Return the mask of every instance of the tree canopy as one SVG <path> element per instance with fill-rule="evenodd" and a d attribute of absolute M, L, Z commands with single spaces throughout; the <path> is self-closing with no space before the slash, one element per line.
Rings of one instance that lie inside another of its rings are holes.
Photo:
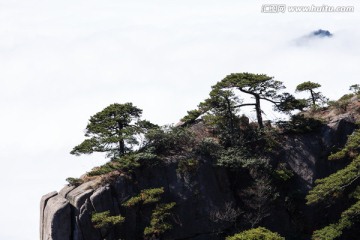
<path fill-rule="evenodd" d="M 285 88 L 282 82 L 274 80 L 273 77 L 270 77 L 264 74 L 240 73 L 232 73 L 214 85 L 210 93 L 210 97 L 203 102 L 199 104 L 198 109 L 188 111 L 188 115 L 181 120 L 186 123 L 191 123 L 206 112 L 219 113 L 218 116 L 222 116 L 223 120 L 227 119 L 227 126 L 232 126 L 239 108 L 247 106 L 254 106 L 256 113 L 257 121 L 260 128 L 264 127 L 262 116 L 261 100 L 274 104 L 274 109 L 281 112 L 288 113 L 296 109 L 301 110 L 307 106 L 305 99 L 296 99 L 291 93 L 280 93 L 281 90 Z M 255 99 L 255 102 L 248 102 L 244 103 L 241 97 L 234 92 L 234 89 L 251 96 Z M 232 127 L 227 129 L 233 129 Z"/>
<path fill-rule="evenodd" d="M 85 137 L 87 137 L 82 143 L 74 147 L 70 153 L 75 155 L 86 154 L 90 154 L 94 152 L 105 152 L 107 157 L 114 159 L 122 155 L 131 150 L 133 146 L 139 144 L 137 137 L 140 134 L 145 133 L 148 129 L 157 126 L 147 121 L 141 120 L 140 119 L 142 111 L 131 103 L 120 104 L 116 103 L 110 105 L 101 111 L 90 117 L 90 119 L 85 131 Z"/>
<path fill-rule="evenodd" d="M 354 84 L 350 86 L 349 89 L 349 90 L 353 91 L 354 94 L 360 94 L 360 84 Z"/>
<path fill-rule="evenodd" d="M 255 99 L 255 103 L 245 103 L 237 105 L 237 107 L 250 106 L 254 106 L 256 113 L 258 124 L 260 128 L 264 127 L 263 123 L 261 106 L 259 101 L 264 100 L 276 104 L 280 103 L 279 99 L 280 99 L 279 91 L 285 88 L 282 82 L 274 80 L 273 77 L 270 77 L 264 74 L 240 73 L 234 73 L 227 76 L 221 81 L 212 87 L 214 91 L 218 91 L 222 89 L 229 89 L 233 88 L 237 89 L 241 92 L 246 94 L 250 94 Z"/>
<path fill-rule="evenodd" d="M 235 140 L 238 133 L 239 123 L 239 118 L 237 115 L 238 110 L 237 106 L 240 102 L 239 98 L 230 90 L 219 90 L 217 91 L 212 91 L 209 98 L 199 105 L 203 113 L 205 109 L 207 113 L 204 117 L 206 120 L 208 122 L 219 130 L 219 136 L 222 141 L 224 145 L 233 145 Z"/>
<path fill-rule="evenodd" d="M 318 83 L 316 83 L 309 81 L 299 84 L 296 88 L 296 92 L 298 92 L 309 91 L 311 95 L 310 101 L 312 102 L 312 106 L 315 106 L 317 102 L 323 103 L 321 102 L 326 102 L 327 99 L 319 92 L 315 92 L 314 90 L 322 86 Z"/>

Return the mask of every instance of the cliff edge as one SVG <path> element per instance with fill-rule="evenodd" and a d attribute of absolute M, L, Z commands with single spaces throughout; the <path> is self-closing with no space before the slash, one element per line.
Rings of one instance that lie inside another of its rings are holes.
<path fill-rule="evenodd" d="M 315 227 L 324 221 L 319 214 L 323 209 L 316 209 L 305 204 L 304 197 L 313 186 L 315 180 L 327 176 L 345 165 L 341 162 L 330 162 L 326 159 L 330 153 L 344 145 L 348 137 L 356 128 L 359 117 L 359 101 L 354 99 L 354 108 L 340 114 L 325 110 L 312 115 L 324 121 L 312 131 L 282 133 L 276 151 L 268 156 L 268 165 L 278 173 L 271 182 L 276 187 L 267 186 L 268 180 L 262 177 L 260 167 L 231 169 L 216 165 L 214 157 L 204 154 L 196 154 L 196 162 L 192 162 L 188 156 L 175 153 L 166 157 L 166 161 L 154 164 L 144 164 L 129 174 L 117 171 L 95 177 L 85 179 L 86 181 L 78 186 L 65 186 L 62 190 L 44 195 L 41 200 L 40 211 L 40 240 L 49 240 L 144 239 L 143 230 L 150 225 L 155 206 L 151 204 L 132 207 L 127 207 L 123 204 L 134 196 L 141 196 L 142 190 L 160 188 L 164 189 L 160 200 L 165 203 L 172 202 L 176 203 L 169 218 L 172 228 L 160 236 L 154 234 L 146 239 L 186 239 L 199 240 L 224 239 L 226 233 L 231 233 L 234 229 L 259 224 L 278 232 L 289 239 L 308 239 Z M 107 212 L 112 216 L 122 215 L 126 220 L 121 224 L 108 225 L 96 227 L 92 218 L 94 213 Z M 200 121 L 190 128 L 197 132 L 207 132 Z M 254 213 L 255 208 L 262 211 L 257 223 Z M 296 234 L 298 238 L 291 238 Z"/>

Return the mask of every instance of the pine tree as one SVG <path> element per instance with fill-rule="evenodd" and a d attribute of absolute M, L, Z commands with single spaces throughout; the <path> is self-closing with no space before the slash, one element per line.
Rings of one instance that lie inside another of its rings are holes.
<path fill-rule="evenodd" d="M 80 144 L 74 147 L 70 153 L 75 155 L 86 154 L 90 154 L 94 152 L 105 152 L 109 158 L 116 159 L 132 149 L 132 147 L 139 144 L 137 136 L 146 132 L 148 129 L 156 126 L 147 121 L 140 121 L 142 110 L 132 105 L 132 103 L 119 104 L 115 103 L 110 105 L 101 111 L 92 116 L 91 117 L 85 131 L 85 135 L 87 138 Z"/>

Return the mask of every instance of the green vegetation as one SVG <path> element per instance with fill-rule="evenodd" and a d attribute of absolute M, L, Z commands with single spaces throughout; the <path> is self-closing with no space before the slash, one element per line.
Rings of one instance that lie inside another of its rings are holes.
<path fill-rule="evenodd" d="M 66 180 L 69 184 L 71 186 L 77 186 L 81 185 L 84 181 L 82 179 L 69 177 L 69 178 L 66 179 Z"/>
<path fill-rule="evenodd" d="M 171 212 L 172 208 L 177 204 L 174 202 L 170 203 L 157 205 L 155 209 L 153 210 L 150 223 L 150 226 L 145 228 L 144 232 L 144 236 L 159 236 L 166 232 L 168 230 L 172 229 L 172 225 L 168 222 L 168 218 L 171 216 Z"/>
<path fill-rule="evenodd" d="M 330 240 L 335 239 L 341 236 L 342 235 L 344 230 L 349 228 L 354 227 L 355 224 L 359 224 L 360 220 L 360 199 L 357 199 L 359 200 L 348 209 L 341 214 L 341 217 L 338 223 L 327 226 L 322 229 L 315 231 L 312 237 L 313 240 Z"/>
<path fill-rule="evenodd" d="M 212 87 L 215 93 L 220 91 L 223 89 L 235 88 L 236 89 L 243 93 L 250 95 L 255 99 L 255 103 L 244 103 L 237 105 L 237 107 L 252 106 L 255 108 L 258 124 L 260 128 L 264 128 L 261 105 L 260 107 L 261 100 L 265 100 L 274 104 L 279 104 L 278 97 L 279 99 L 278 91 L 285 88 L 282 83 L 282 82 L 274 80 L 273 77 L 270 77 L 264 74 L 238 73 L 234 73 L 227 76 L 221 81 Z"/>
<path fill-rule="evenodd" d="M 325 201 L 332 203 L 344 195 L 345 191 L 349 191 L 353 190 L 349 197 L 354 199 L 355 203 L 342 213 L 338 222 L 325 227 L 324 228 L 314 232 L 313 236 L 313 240 L 331 240 L 341 236 L 344 230 L 352 228 L 355 224 L 360 222 L 360 197 L 359 193 L 360 165 L 360 130 L 356 130 L 348 139 L 344 148 L 336 153 L 329 156 L 329 159 L 333 160 L 347 158 L 352 160 L 346 167 L 336 172 L 325 178 L 316 181 L 316 185 L 309 193 L 306 198 L 308 204 L 313 204 Z"/>
<path fill-rule="evenodd" d="M 214 125 L 222 125 L 222 129 L 227 131 L 226 134 L 231 137 L 235 134 L 239 119 L 236 115 L 238 109 L 242 107 L 251 106 L 255 108 L 259 128 L 264 128 L 261 105 L 261 101 L 266 101 L 274 104 L 276 110 L 288 113 L 296 109 L 302 109 L 306 106 L 304 100 L 297 99 L 292 95 L 288 93 L 279 94 L 279 91 L 285 88 L 282 82 L 274 80 L 273 77 L 270 77 L 264 74 L 240 73 L 234 73 L 227 76 L 222 80 L 213 86 L 210 93 L 210 97 L 203 102 L 199 104 L 198 109 L 188 111 L 188 115 L 183 118 L 182 121 L 190 123 L 203 114 L 210 112 L 212 113 L 207 116 L 212 116 Z M 250 95 L 256 100 L 252 103 L 244 103 L 234 92 L 235 90 L 239 90 L 241 94 Z"/>
<path fill-rule="evenodd" d="M 112 104 L 94 115 L 90 118 L 89 123 L 86 128 L 85 136 L 88 137 L 79 145 L 74 147 L 71 153 L 76 155 L 85 154 L 90 154 L 94 152 L 105 152 L 107 157 L 112 159 L 116 159 L 132 149 L 132 147 L 138 145 L 139 143 L 136 137 L 137 135 L 146 133 L 148 129 L 157 127 L 156 126 L 147 121 L 140 121 L 140 117 L 142 113 L 142 110 L 132 105 L 132 103 L 127 103 L 123 104 Z"/>
<path fill-rule="evenodd" d="M 275 178 L 284 182 L 286 182 L 293 178 L 294 176 L 294 172 L 292 170 L 288 169 L 284 163 L 280 163 L 277 169 L 275 169 L 274 174 Z"/>
<path fill-rule="evenodd" d="M 171 211 L 176 204 L 175 202 L 167 203 L 159 203 L 164 192 L 164 188 L 155 188 L 151 189 L 146 189 L 142 190 L 138 195 L 132 197 L 121 205 L 128 208 L 134 207 L 138 207 L 138 209 L 142 209 L 145 206 L 150 205 L 157 204 L 151 215 L 149 226 L 144 229 L 143 231 L 145 239 L 150 238 L 155 236 L 158 237 L 160 236 L 168 230 L 170 230 L 172 227 L 168 220 L 171 215 Z M 143 214 L 141 217 L 144 218 Z"/>
<path fill-rule="evenodd" d="M 199 164 L 198 160 L 191 158 L 187 159 L 183 159 L 178 162 L 177 172 L 181 174 L 192 173 L 193 173 L 198 169 L 199 165 Z"/>
<path fill-rule="evenodd" d="M 341 195 L 345 188 L 355 181 L 360 177 L 360 156 L 358 158 L 351 162 L 348 166 L 325 178 L 316 180 L 316 186 L 311 190 L 306 198 L 309 205 L 317 202 L 327 200 L 333 200 Z"/>
<path fill-rule="evenodd" d="M 313 107 L 314 107 L 319 103 L 321 104 L 327 102 L 327 100 L 320 92 L 316 92 L 313 90 L 322 86 L 320 84 L 309 81 L 299 84 L 296 88 L 297 93 L 298 92 L 309 91 L 311 95 L 310 99 L 309 99 L 311 102 Z"/>
<path fill-rule="evenodd" d="M 195 121 L 202 113 L 200 110 L 197 109 L 193 110 L 187 111 L 187 115 L 181 119 L 182 122 L 190 124 L 194 123 Z"/>
<path fill-rule="evenodd" d="M 342 159 L 346 157 L 350 158 L 354 158 L 359 155 L 360 151 L 360 130 L 358 129 L 359 130 L 355 130 L 353 134 L 348 137 L 347 143 L 344 148 L 337 152 L 329 156 L 329 160 L 337 160 Z"/>
<path fill-rule="evenodd" d="M 302 110 L 308 106 L 307 100 L 305 99 L 298 99 L 296 98 L 292 95 L 288 93 L 283 93 L 283 94 L 279 96 L 280 101 L 277 104 L 275 110 L 286 114 L 291 115 L 292 111 L 297 110 L 304 111 Z"/>
<path fill-rule="evenodd" d="M 217 157 L 219 153 L 223 148 L 223 146 L 214 138 L 203 138 L 197 145 L 195 149 L 195 153 L 201 156 L 204 156 L 213 158 L 217 158 Z"/>
<path fill-rule="evenodd" d="M 247 230 L 226 238 L 226 240 L 284 240 L 286 239 L 282 237 L 277 233 L 271 232 L 271 231 L 263 227 L 259 227 L 253 229 Z"/>
<path fill-rule="evenodd" d="M 360 84 L 354 84 L 350 86 L 349 89 L 351 92 L 352 90 L 355 95 L 359 95 L 360 93 Z"/>
<path fill-rule="evenodd" d="M 148 152 L 150 152 L 158 155 L 179 154 L 190 149 L 194 146 L 194 138 L 193 134 L 190 130 L 186 128 L 176 127 L 165 127 L 161 128 L 157 128 L 149 130 L 145 136 L 146 138 L 146 143 L 144 149 Z"/>
<path fill-rule="evenodd" d="M 356 96 L 353 94 L 346 94 L 336 101 L 329 101 L 328 104 L 341 112 L 346 112 L 348 106 L 351 101 L 350 101 L 353 96 Z"/>
<path fill-rule="evenodd" d="M 154 154 L 146 152 L 136 152 L 134 153 L 129 153 L 120 157 L 101 166 L 93 169 L 89 172 L 86 174 L 89 176 L 97 176 L 117 171 L 129 173 L 133 172 L 135 169 L 141 166 L 141 163 L 146 164 L 150 162 L 152 163 L 156 163 L 157 161 L 157 156 Z"/>
<path fill-rule="evenodd" d="M 78 186 L 92 177 L 109 182 L 117 178 L 120 174 L 133 183 L 135 187 L 144 186 L 144 181 L 137 179 L 142 172 L 159 171 L 155 167 L 176 169 L 176 178 L 177 184 L 193 194 L 194 205 L 202 202 L 203 192 L 201 188 L 202 175 L 197 175 L 199 169 L 212 166 L 217 178 L 221 178 L 225 173 L 227 180 L 218 184 L 230 185 L 235 194 L 236 201 L 231 200 L 226 203 L 213 202 L 214 209 L 204 210 L 214 224 L 229 223 L 229 229 L 214 229 L 214 233 L 236 232 L 240 229 L 252 228 L 227 238 L 227 240 L 246 239 L 285 239 L 278 234 L 259 226 L 266 223 L 265 219 L 284 205 L 292 226 L 304 232 L 301 220 L 305 203 L 304 191 L 297 187 L 299 174 L 291 163 L 286 161 L 283 156 L 287 146 L 282 146 L 294 133 L 301 139 L 303 133 L 320 132 L 324 123 L 317 119 L 331 118 L 334 108 L 343 111 L 354 108 L 351 100 L 359 91 L 359 84 L 349 87 L 354 93 L 345 95 L 337 101 L 330 102 L 326 116 L 324 111 L 305 111 L 295 115 L 290 114 L 295 110 L 302 110 L 307 107 L 311 106 L 310 110 L 318 108 L 327 99 L 319 92 L 315 92 L 321 84 L 310 82 L 301 83 L 296 87 L 297 92 L 308 91 L 311 95 L 309 99 L 297 99 L 289 93 L 280 92 L 284 89 L 283 83 L 263 74 L 235 73 L 227 76 L 213 86 L 208 98 L 199 104 L 197 109 L 189 111 L 178 126 L 165 126 L 161 127 L 140 119 L 142 110 L 129 103 L 121 104 L 112 104 L 91 117 L 85 131 L 85 140 L 70 152 L 76 155 L 104 152 L 110 161 L 102 166 L 93 169 L 82 179 L 68 178 L 69 185 Z M 313 240 L 334 239 L 340 237 L 359 223 L 360 213 L 360 130 L 356 130 L 348 139 L 346 146 L 328 157 L 330 161 L 341 160 L 330 164 L 347 164 L 344 168 L 323 179 L 318 179 L 315 186 L 306 197 L 307 204 L 314 205 L 320 203 L 329 206 L 346 199 L 341 216 L 330 224 L 314 231 Z M 134 196 L 121 196 L 121 210 L 133 214 L 134 228 L 138 237 L 147 239 L 158 238 L 173 227 L 171 221 L 181 224 L 181 220 L 171 213 L 176 203 L 165 203 L 163 198 L 164 188 L 152 188 L 156 184 L 149 184 L 148 188 L 142 190 Z M 110 216 L 110 212 L 92 213 L 91 220 L 96 228 L 107 234 L 111 228 L 125 221 L 123 216 Z M 263 121 L 262 102 L 270 102 L 276 110 L 290 115 L 290 120 L 277 122 L 275 126 L 269 121 Z M 252 123 L 248 117 L 239 114 L 241 109 L 248 106 L 255 109 L 257 123 Z M 251 97 L 254 101 L 244 102 L 243 97 Z M 198 213 L 202 218 L 205 213 Z"/>
<path fill-rule="evenodd" d="M 265 165 L 267 164 L 267 160 L 250 154 L 246 149 L 240 148 L 230 148 L 223 150 L 221 154 L 218 159 L 217 164 L 219 166 L 230 168 L 232 169 L 241 168 L 247 167 L 255 164 L 258 165 Z"/>
<path fill-rule="evenodd" d="M 162 188 L 155 188 L 151 189 L 147 189 L 141 190 L 141 191 L 138 195 L 131 198 L 124 203 L 122 205 L 126 207 L 132 207 L 141 204 L 141 205 L 148 204 L 156 203 L 160 201 L 161 197 L 161 195 L 164 193 L 164 189 Z"/>
<path fill-rule="evenodd" d="M 104 211 L 106 212 L 94 213 L 92 214 L 91 219 L 92 223 L 93 223 L 95 228 L 107 228 L 112 227 L 115 225 L 123 223 L 125 220 L 125 218 L 119 215 L 117 216 L 110 216 L 110 211 Z"/>
<path fill-rule="evenodd" d="M 327 177 L 316 181 L 316 185 L 309 193 L 307 197 L 308 204 L 311 204 L 331 198 L 331 199 L 335 198 L 341 194 L 345 189 L 358 179 L 360 178 L 360 149 L 359 145 L 360 139 L 360 130 L 356 130 L 348 139 L 347 143 L 343 149 L 329 156 L 331 160 L 343 158 L 350 155 L 353 159 L 346 167 Z"/>
<path fill-rule="evenodd" d="M 224 146 L 230 146 L 235 145 L 239 136 L 240 118 L 236 115 L 238 111 L 238 106 L 240 103 L 240 101 L 231 90 L 214 90 L 210 92 L 210 98 L 206 99 L 204 102 L 199 105 L 203 112 L 207 111 L 203 118 L 206 124 L 215 128 L 218 136 Z"/>
<path fill-rule="evenodd" d="M 313 132 L 320 128 L 323 124 L 321 121 L 313 118 L 307 117 L 301 114 L 297 114 L 299 115 L 292 115 L 290 121 L 279 121 L 276 123 L 279 128 L 283 131 L 289 133 L 304 133 Z"/>

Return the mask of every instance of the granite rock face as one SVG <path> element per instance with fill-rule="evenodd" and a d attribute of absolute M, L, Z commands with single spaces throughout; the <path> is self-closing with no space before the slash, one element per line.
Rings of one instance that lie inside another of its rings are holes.
<path fill-rule="evenodd" d="M 40 224 L 41 228 L 40 235 L 41 235 L 40 239 L 45 240 L 71 240 L 71 212 L 70 203 L 66 199 L 54 192 L 44 195 L 41 201 L 41 222 Z"/>
<path fill-rule="evenodd" d="M 112 240 L 125 239 L 129 240 L 143 239 L 138 232 L 149 224 L 149 216 L 154 208 L 128 209 L 123 207 L 122 203 L 131 197 L 139 193 L 141 189 L 164 187 L 165 192 L 163 197 L 168 202 L 176 202 L 173 217 L 173 229 L 164 235 L 164 239 L 175 239 L 210 240 L 225 239 L 218 232 L 229 228 L 230 223 L 226 221 L 215 222 L 210 218 L 214 211 L 225 211 L 227 206 L 238 206 L 239 198 L 243 185 L 247 183 L 239 179 L 239 174 L 214 166 L 210 159 L 202 158 L 195 173 L 182 173 L 177 170 L 176 161 L 161 165 L 142 167 L 133 174 L 132 179 L 120 175 L 111 183 L 99 185 L 95 180 L 83 184 L 77 187 L 64 187 L 59 193 L 53 192 L 42 197 L 41 204 L 41 217 L 40 232 L 41 240 L 98 240 L 103 239 Z M 340 166 L 328 162 L 326 158 L 334 148 L 344 145 L 348 135 L 355 129 L 354 120 L 348 117 L 335 119 L 316 132 L 304 134 L 293 134 L 284 137 L 283 149 L 279 155 L 275 156 L 279 161 L 287 162 L 290 167 L 295 174 L 296 180 L 293 187 L 305 195 L 313 185 L 315 180 L 337 170 Z M 270 211 L 270 216 L 262 224 L 269 226 L 286 236 L 287 232 L 283 228 L 294 229 L 294 224 L 289 213 L 281 206 Z M 109 211 L 113 215 L 122 215 L 127 220 L 120 226 L 101 230 L 94 228 L 91 219 L 91 213 Z M 306 210 L 304 205 L 302 210 L 304 222 L 304 228 L 311 228 L 317 218 L 312 211 Z"/>

